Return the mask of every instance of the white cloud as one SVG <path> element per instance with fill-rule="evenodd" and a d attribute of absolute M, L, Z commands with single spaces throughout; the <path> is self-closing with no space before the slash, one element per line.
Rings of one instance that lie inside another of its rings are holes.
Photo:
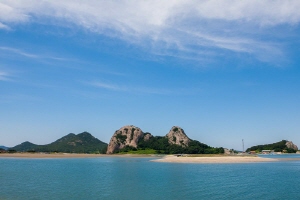
<path fill-rule="evenodd" d="M 23 22 L 28 21 L 29 17 L 28 12 L 29 10 L 25 8 L 29 6 L 26 6 L 25 2 L 23 3 L 16 1 L 12 1 L 8 2 L 2 1 L 4 2 L 0 2 L 0 21 L 5 23 L 16 22 Z"/>
<path fill-rule="evenodd" d="M 245 22 L 251 22 L 262 25 L 276 25 L 284 23 L 292 24 L 299 23 L 300 19 L 300 15 L 299 11 L 300 7 L 300 2 L 296 0 L 288 0 L 284 1 L 278 0 L 267 0 L 263 1 L 257 0 L 246 0 L 242 1 L 238 0 L 212 0 L 210 1 L 203 1 L 195 7 L 199 16 L 204 18 L 211 19 L 225 20 L 232 21 L 241 20 Z"/>
<path fill-rule="evenodd" d="M 10 28 L 6 25 L 0 22 L 0 29 L 4 29 L 9 30 Z"/>
<path fill-rule="evenodd" d="M 175 49 L 187 53 L 190 51 L 194 53 L 205 48 L 213 48 L 226 50 L 234 52 L 252 54 L 259 58 L 262 52 L 266 54 L 273 55 L 282 54 L 280 47 L 272 42 L 265 41 L 259 38 L 253 29 L 264 29 L 264 27 L 272 27 L 283 24 L 292 25 L 297 25 L 300 21 L 300 0 L 267 0 L 263 1 L 259 0 L 205 0 L 201 1 L 183 0 L 164 1 L 158 0 L 145 1 L 135 0 L 130 1 L 68 0 L 53 1 L 47 0 L 42 1 L 38 0 L 3 0 L 0 4 L 0 26 L 8 28 L 13 27 L 15 23 L 34 22 L 38 20 L 42 20 L 51 19 L 51 23 L 57 23 L 68 26 L 72 24 L 97 33 L 120 38 L 129 42 L 149 46 L 160 47 L 166 49 Z"/>

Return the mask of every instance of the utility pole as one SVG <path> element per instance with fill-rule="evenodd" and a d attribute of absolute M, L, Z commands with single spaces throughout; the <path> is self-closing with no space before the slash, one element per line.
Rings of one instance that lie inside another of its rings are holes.
<path fill-rule="evenodd" d="M 243 152 L 244 153 L 245 152 L 244 149 L 244 139 L 242 139 Z"/>

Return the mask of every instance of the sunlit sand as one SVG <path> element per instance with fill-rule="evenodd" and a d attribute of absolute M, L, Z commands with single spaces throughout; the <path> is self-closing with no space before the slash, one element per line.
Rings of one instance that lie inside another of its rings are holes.
<path fill-rule="evenodd" d="M 204 156 L 198 157 L 180 156 L 178 157 L 173 155 L 169 155 L 160 159 L 152 160 L 155 162 L 161 162 L 180 163 L 240 163 L 267 162 L 271 162 L 278 161 L 278 159 L 268 158 L 264 158 L 252 156 L 210 156 L 206 157 Z"/>

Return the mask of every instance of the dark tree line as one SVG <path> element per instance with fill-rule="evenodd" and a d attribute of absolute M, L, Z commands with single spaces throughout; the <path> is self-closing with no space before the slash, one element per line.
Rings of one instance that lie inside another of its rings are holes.
<path fill-rule="evenodd" d="M 296 150 L 289 148 L 286 146 L 286 142 L 288 142 L 286 140 L 282 140 L 282 141 L 276 143 L 261 145 L 254 146 L 247 149 L 246 151 L 256 151 L 261 152 L 263 150 L 274 150 L 276 152 L 283 152 L 281 151 L 286 150 L 288 154 L 289 153 L 296 153 Z"/>

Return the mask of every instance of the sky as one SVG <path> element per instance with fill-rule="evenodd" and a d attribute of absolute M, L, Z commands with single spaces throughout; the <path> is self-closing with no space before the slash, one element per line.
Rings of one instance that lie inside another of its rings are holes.
<path fill-rule="evenodd" d="M 114 131 L 126 125 L 134 125 L 146 132 L 161 136 L 166 135 L 173 125 L 181 126 L 189 137 L 212 146 L 242 150 L 242 138 L 245 143 L 245 148 L 260 144 L 272 143 L 285 139 L 300 145 L 300 14 L 300 1 L 296 0 L 212 0 L 208 1 L 172 0 L 165 1 L 157 0 L 146 1 L 62 0 L 58 1 L 40 0 L 0 0 L 0 145 L 11 147 L 26 141 L 38 144 L 48 144 L 69 133 L 80 133 L 86 130 L 99 139 L 108 143 Z"/>

